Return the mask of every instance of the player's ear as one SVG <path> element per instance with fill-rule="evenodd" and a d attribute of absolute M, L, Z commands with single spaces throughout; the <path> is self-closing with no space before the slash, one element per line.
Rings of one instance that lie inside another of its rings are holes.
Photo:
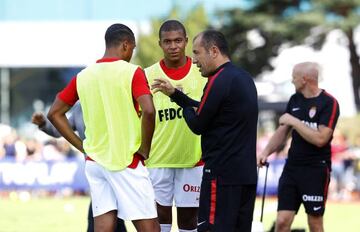
<path fill-rule="evenodd" d="M 127 51 L 128 47 L 128 41 L 126 40 L 122 42 L 122 47 L 123 51 Z"/>
<path fill-rule="evenodd" d="M 301 79 L 302 83 L 306 83 L 309 79 L 306 75 L 302 75 L 304 76 L 301 76 Z"/>
<path fill-rule="evenodd" d="M 218 48 L 219 47 L 213 46 L 208 50 L 210 51 L 210 55 L 212 58 L 216 58 L 220 52 Z"/>

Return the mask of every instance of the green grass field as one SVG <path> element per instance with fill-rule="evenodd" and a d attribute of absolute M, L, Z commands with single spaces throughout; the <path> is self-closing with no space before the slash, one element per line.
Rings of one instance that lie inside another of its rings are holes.
<path fill-rule="evenodd" d="M 87 217 L 87 212 L 89 201 L 89 197 L 75 197 L 61 198 L 53 197 L 29 199 L 28 197 L 11 196 L 11 197 L 0 198 L 0 232 L 79 232 L 86 231 Z M 325 231 L 330 232 L 356 232 L 360 231 L 360 219 L 359 215 L 360 207 L 360 202 L 338 203 L 328 201 L 325 218 Z M 264 214 L 264 226 L 267 231 L 275 219 L 276 213 L 276 199 L 266 199 Z M 293 228 L 306 228 L 307 232 L 306 216 L 302 207 L 294 222 Z M 256 203 L 256 207 L 254 216 L 254 220 L 259 220 L 261 200 L 259 198 Z M 136 231 L 129 221 L 127 227 L 129 232 Z"/>

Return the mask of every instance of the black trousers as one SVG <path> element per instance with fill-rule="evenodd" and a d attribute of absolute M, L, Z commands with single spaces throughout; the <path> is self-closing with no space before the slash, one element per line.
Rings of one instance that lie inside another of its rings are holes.
<path fill-rule="evenodd" d="M 225 185 L 221 183 L 215 178 L 210 178 L 208 179 L 203 177 L 201 186 L 199 211 L 197 228 L 199 232 L 205 231 L 218 232 L 251 232 L 251 227 L 254 207 L 256 194 L 256 185 Z"/>
<path fill-rule="evenodd" d="M 88 225 L 87 232 L 94 232 L 94 220 L 92 210 L 92 205 L 90 201 L 90 203 L 88 213 Z M 125 225 L 124 220 L 117 218 L 117 226 L 114 232 L 125 232 L 127 231 Z"/>

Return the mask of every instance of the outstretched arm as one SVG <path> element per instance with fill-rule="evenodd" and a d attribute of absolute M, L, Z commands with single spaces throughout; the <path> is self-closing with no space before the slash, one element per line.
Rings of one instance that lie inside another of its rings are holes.
<path fill-rule="evenodd" d="M 194 107 L 198 108 L 200 104 L 200 102 L 193 99 L 189 97 L 185 94 L 179 90 L 177 88 L 174 93 L 171 95 L 170 96 L 171 99 L 181 107 L 183 108 L 190 107 Z"/>
<path fill-rule="evenodd" d="M 151 86 L 152 91 L 153 89 L 154 94 L 160 91 L 161 92 L 166 95 L 170 97 L 173 101 L 181 107 L 183 108 L 188 107 L 198 107 L 200 103 L 189 97 L 185 94 L 172 86 L 169 80 L 162 78 L 157 78 L 159 79 L 155 79 Z"/>
<path fill-rule="evenodd" d="M 217 80 L 215 78 L 208 82 L 205 88 L 199 107 L 195 108 L 191 107 L 184 108 L 184 117 L 187 124 L 194 134 L 200 135 L 204 133 L 208 129 L 210 124 L 211 124 L 226 100 L 229 91 L 228 90 L 229 86 L 219 78 Z"/>
<path fill-rule="evenodd" d="M 276 151 L 278 151 L 281 146 L 286 142 L 288 135 L 291 129 L 289 126 L 285 125 L 280 125 L 270 139 L 264 150 L 259 154 L 257 154 L 257 163 L 259 167 L 265 165 L 267 161 L 267 157 L 269 156 Z"/>
<path fill-rule="evenodd" d="M 159 91 L 163 92 L 165 95 L 169 96 L 179 105 L 184 108 L 184 117 L 187 124 L 194 134 L 202 134 L 207 128 L 209 124 L 218 110 L 220 106 L 224 96 L 225 92 L 220 85 L 216 84 L 211 89 L 208 87 L 206 87 L 207 91 L 206 96 L 202 98 L 201 103 L 195 101 L 189 98 L 184 94 L 177 90 L 171 85 L 169 81 L 165 79 L 160 78 L 155 80 L 153 84 L 152 83 L 152 88 L 155 93 Z"/>

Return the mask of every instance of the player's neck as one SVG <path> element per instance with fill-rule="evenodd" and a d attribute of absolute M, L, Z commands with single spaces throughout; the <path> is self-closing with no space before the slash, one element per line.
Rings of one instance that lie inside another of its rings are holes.
<path fill-rule="evenodd" d="M 319 96 L 322 91 L 322 89 L 321 89 L 316 86 L 317 87 L 309 88 L 305 89 L 302 94 L 304 94 L 302 95 L 306 98 L 313 98 Z"/>
<path fill-rule="evenodd" d="M 214 66 L 219 67 L 225 64 L 226 63 L 230 62 L 230 59 L 227 57 L 223 56 L 219 56 L 215 61 L 214 59 Z"/>
<path fill-rule="evenodd" d="M 182 67 L 186 64 L 187 60 L 187 58 L 185 55 L 184 57 L 176 61 L 172 61 L 168 59 L 164 58 L 164 63 L 167 68 L 178 68 Z"/>
<path fill-rule="evenodd" d="M 110 58 L 116 58 L 121 60 L 125 60 L 124 57 L 124 55 L 120 52 L 117 51 L 119 50 L 111 49 L 107 49 L 104 54 L 103 57 L 103 59 Z"/>

